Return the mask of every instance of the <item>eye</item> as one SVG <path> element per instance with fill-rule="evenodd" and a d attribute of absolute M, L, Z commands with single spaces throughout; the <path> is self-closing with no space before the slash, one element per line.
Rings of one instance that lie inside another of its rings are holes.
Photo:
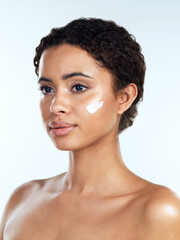
<path fill-rule="evenodd" d="M 80 84 L 76 84 L 72 86 L 73 93 L 74 92 L 84 92 L 87 88 L 88 90 L 88 87 L 84 85 Z"/>
<path fill-rule="evenodd" d="M 42 93 L 44 95 L 46 95 L 50 93 L 54 93 L 54 91 L 51 87 L 47 86 L 40 86 L 39 89 Z"/>

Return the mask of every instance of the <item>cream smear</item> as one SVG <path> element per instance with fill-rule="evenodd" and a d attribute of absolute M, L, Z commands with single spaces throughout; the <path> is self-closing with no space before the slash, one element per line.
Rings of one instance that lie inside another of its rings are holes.
<path fill-rule="evenodd" d="M 104 103 L 104 101 L 100 101 L 102 102 L 97 102 L 90 104 L 86 107 L 87 111 L 91 114 L 95 113 L 98 109 L 102 107 Z"/>

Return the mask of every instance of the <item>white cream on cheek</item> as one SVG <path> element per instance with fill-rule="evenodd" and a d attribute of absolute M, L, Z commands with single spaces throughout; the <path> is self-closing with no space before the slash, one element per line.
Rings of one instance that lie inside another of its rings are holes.
<path fill-rule="evenodd" d="M 99 101 L 101 102 L 97 102 L 87 105 L 86 109 L 90 114 L 94 114 L 97 110 L 103 106 L 104 102 L 105 101 Z"/>

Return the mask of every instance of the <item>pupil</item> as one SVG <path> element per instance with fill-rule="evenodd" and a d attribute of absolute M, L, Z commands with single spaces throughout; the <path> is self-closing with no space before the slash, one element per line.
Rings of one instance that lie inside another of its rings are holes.
<path fill-rule="evenodd" d="M 46 89 L 47 94 L 48 93 L 52 90 L 48 87 Z"/>
<path fill-rule="evenodd" d="M 84 88 L 80 85 L 77 85 L 76 88 L 77 91 L 82 90 Z"/>

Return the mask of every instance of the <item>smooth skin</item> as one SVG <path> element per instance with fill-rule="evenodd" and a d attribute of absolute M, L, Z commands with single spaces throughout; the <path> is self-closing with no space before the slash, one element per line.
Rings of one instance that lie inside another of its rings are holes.
<path fill-rule="evenodd" d="M 21 186 L 13 193 L 6 206 L 0 228 L 0 240 L 130 240 L 180 240 L 180 200 L 170 189 L 147 181 L 137 176 L 126 167 L 122 159 L 118 134 L 118 126 L 122 113 L 130 107 L 137 95 L 137 86 L 132 83 L 114 95 L 112 88 L 112 76 L 108 70 L 99 66 L 87 52 L 75 46 L 65 44 L 45 50 L 40 61 L 39 74 L 42 97 L 40 103 L 43 122 L 48 134 L 58 149 L 69 151 L 69 167 L 68 171 L 52 178 L 32 181 Z M 49 125 L 50 121 L 67 121 L 78 126 L 66 136 L 55 136 L 50 130 Z M 87 105 L 99 101 L 104 101 L 103 106 L 92 115 L 86 109 Z M 81 73 L 87 76 L 72 76 L 71 73 Z"/>

